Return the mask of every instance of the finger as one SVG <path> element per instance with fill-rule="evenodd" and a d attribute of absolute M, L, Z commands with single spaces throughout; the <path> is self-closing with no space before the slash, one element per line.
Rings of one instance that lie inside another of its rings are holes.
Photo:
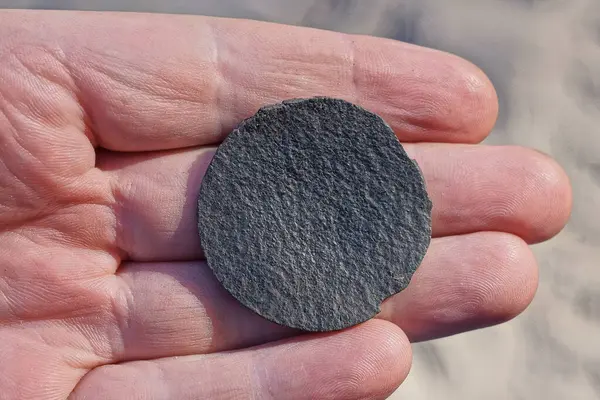
<path fill-rule="evenodd" d="M 434 205 L 432 213 L 432 231 L 434 237 L 462 234 L 480 231 L 503 231 L 517 235 L 532 244 L 550 238 L 562 229 L 569 217 L 571 206 L 571 192 L 568 178 L 561 168 L 549 158 L 532 150 L 515 147 L 502 147 L 430 144 L 412 144 L 405 146 L 409 155 L 417 160 L 426 178 L 428 191 Z M 114 153 L 99 155 L 98 166 L 108 172 L 113 182 L 115 195 L 118 200 L 115 212 L 120 223 L 119 247 L 128 254 L 129 259 L 141 261 L 158 260 L 186 260 L 202 257 L 197 230 L 197 198 L 201 181 L 213 154 L 213 150 L 196 150 L 158 155 L 141 155 L 127 157 Z"/>
<path fill-rule="evenodd" d="M 84 110 L 70 110 L 85 122 L 95 144 L 116 151 L 139 151 L 173 149 L 217 142 L 243 119 L 253 114 L 260 107 L 283 99 L 323 95 L 337 97 L 355 102 L 381 115 L 405 141 L 479 142 L 488 134 L 495 122 L 498 107 L 496 95 L 491 83 L 479 69 L 456 56 L 390 40 L 258 22 L 189 16 L 68 12 L 2 11 L 0 15 L 0 37 L 11 37 L 5 44 L 9 51 L 19 52 L 19 61 L 26 71 L 40 72 L 63 87 L 67 88 Z M 40 57 L 58 60 L 50 65 L 40 66 Z"/>
<path fill-rule="evenodd" d="M 520 237 L 529 243 L 538 243 L 549 239 L 561 231 L 569 219 L 572 203 L 570 182 L 564 170 L 551 158 L 534 150 L 515 146 L 457 146 L 431 144 L 427 145 L 410 145 L 410 153 L 417 161 L 424 172 L 427 185 L 434 206 L 432 218 L 433 235 L 437 237 L 484 231 L 497 231 L 511 233 Z"/>
<path fill-rule="evenodd" d="M 503 323 L 517 316 L 529 306 L 535 294 L 538 284 L 538 272 L 536 260 L 528 245 L 520 238 L 506 233 L 480 232 L 480 233 L 436 239 L 434 250 L 428 253 L 422 267 L 418 269 L 411 283 L 406 290 L 387 300 L 379 317 L 396 323 L 405 331 L 412 341 L 419 341 L 433 339 Z"/>
<path fill-rule="evenodd" d="M 409 342 L 397 327 L 383 321 L 371 321 L 353 329 L 334 334 L 316 334 L 272 344 L 264 347 L 207 356 L 193 356 L 134 362 L 97 368 L 91 372 L 81 381 L 71 397 L 72 400 L 94 398 L 101 393 L 103 399 L 198 399 L 231 398 L 320 399 L 383 399 L 390 395 L 407 376 L 411 362 L 411 351 Z"/>
<path fill-rule="evenodd" d="M 300 333 L 267 321 L 235 301 L 219 284 L 204 262 L 187 263 L 143 264 L 131 263 L 122 268 L 115 279 L 115 309 L 119 310 L 121 341 L 113 358 L 117 361 L 216 352 L 253 346 Z M 503 322 L 519 314 L 529 304 L 537 286 L 537 270 L 535 261 L 526 243 L 513 235 L 491 232 L 434 239 L 428 253 L 408 289 L 384 302 L 380 317 L 394 322 L 409 334 L 411 340 L 439 337 Z"/>

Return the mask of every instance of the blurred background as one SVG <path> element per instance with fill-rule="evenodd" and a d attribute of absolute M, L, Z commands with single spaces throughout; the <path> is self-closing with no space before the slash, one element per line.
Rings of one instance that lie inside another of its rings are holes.
<path fill-rule="evenodd" d="M 498 124 L 487 142 L 493 144 L 517 144 L 533 147 L 550 154 L 562 164 L 572 180 L 575 204 L 572 218 L 566 230 L 550 242 L 534 247 L 541 269 L 540 288 L 532 306 L 521 316 L 507 324 L 445 339 L 415 345 L 414 367 L 407 381 L 391 398 L 425 400 L 513 399 L 582 400 L 600 399 L 600 240 L 600 0 L 224 0 L 0 0 L 0 8 L 38 8 L 186 13 L 248 18 L 315 27 L 339 31 L 389 37 L 455 53 L 479 65 L 491 78 L 499 92 L 501 108 Z"/>

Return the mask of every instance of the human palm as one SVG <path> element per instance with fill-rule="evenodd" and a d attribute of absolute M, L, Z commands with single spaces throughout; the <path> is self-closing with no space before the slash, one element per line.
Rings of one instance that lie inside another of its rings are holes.
<path fill-rule="evenodd" d="M 0 13 L 0 355 L 0 398 L 21 399 L 384 398 L 400 384 L 410 369 L 410 341 L 424 340 L 500 323 L 514 317 L 529 304 L 537 286 L 537 268 L 527 244 L 546 240 L 561 230 L 571 210 L 569 181 L 556 163 L 540 153 L 521 148 L 473 145 L 485 138 L 495 122 L 498 101 L 490 83 L 476 67 L 454 56 L 394 41 L 253 22 L 183 16 L 5 11 Z M 263 105 L 286 99 L 319 95 L 345 98 L 381 115 L 392 127 L 423 170 L 434 206 L 432 246 L 409 288 L 386 301 L 378 318 L 340 332 L 307 335 L 266 321 L 238 304 L 220 287 L 204 261 L 196 229 L 195 197 L 214 148 L 237 123 Z"/>

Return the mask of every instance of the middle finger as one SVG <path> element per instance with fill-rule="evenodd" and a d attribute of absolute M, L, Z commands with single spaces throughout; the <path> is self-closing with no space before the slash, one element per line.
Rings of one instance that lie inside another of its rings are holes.
<path fill-rule="evenodd" d="M 550 238 L 564 226 L 569 214 L 570 193 L 568 179 L 560 167 L 549 158 L 532 150 L 516 147 L 419 143 L 404 145 L 408 154 L 418 162 L 426 179 L 428 191 L 433 203 L 432 220 L 433 237 L 438 237 L 484 231 L 503 231 L 519 236 L 531 244 Z M 116 245 L 133 261 L 181 261 L 203 258 L 197 231 L 196 203 L 202 178 L 214 152 L 211 148 L 163 153 L 153 153 L 132 155 L 108 152 L 99 153 L 98 166 L 108 174 L 113 184 L 116 219 L 120 228 Z"/>

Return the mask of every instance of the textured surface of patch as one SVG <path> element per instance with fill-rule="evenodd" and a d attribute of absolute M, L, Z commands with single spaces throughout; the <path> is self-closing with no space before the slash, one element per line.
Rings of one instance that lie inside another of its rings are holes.
<path fill-rule="evenodd" d="M 240 302 L 268 320 L 291 327 L 312 331 L 338 330 L 363 322 L 376 315 L 383 300 L 406 287 L 428 248 L 431 235 L 431 205 L 420 170 L 407 155 L 392 131 L 381 118 L 345 101 L 323 98 L 290 101 L 264 108 L 233 131 L 218 149 L 204 178 L 199 197 L 199 233 L 208 264 L 224 287 Z"/>

